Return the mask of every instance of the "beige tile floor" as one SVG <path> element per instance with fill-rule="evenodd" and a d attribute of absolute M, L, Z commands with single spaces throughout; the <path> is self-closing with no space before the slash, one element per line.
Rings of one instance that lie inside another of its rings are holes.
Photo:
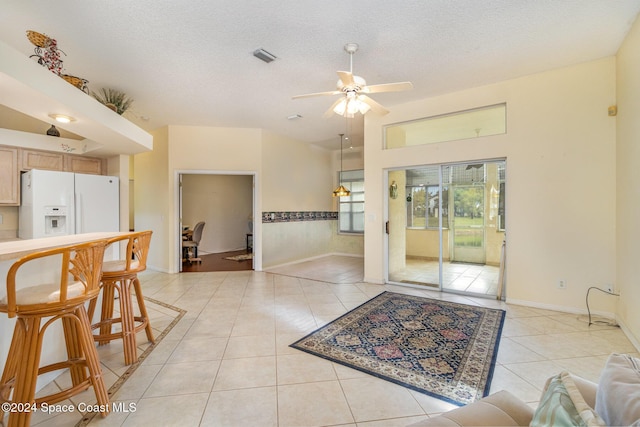
<path fill-rule="evenodd" d="M 278 267 L 267 269 L 268 272 L 287 276 L 298 277 L 303 277 L 307 279 L 337 283 L 351 284 L 363 281 L 364 271 L 364 257 L 331 255 L 316 259 Z"/>
<path fill-rule="evenodd" d="M 546 378 L 566 369 L 596 382 L 607 357 L 611 352 L 637 353 L 618 327 L 589 326 L 575 315 L 511 305 L 489 299 L 479 299 L 407 287 L 375 285 L 357 281 L 350 283 L 333 283 L 338 272 L 329 269 L 325 276 L 316 270 L 314 279 L 294 277 L 296 271 L 290 270 L 287 275 L 253 271 L 169 274 L 146 272 L 141 276 L 145 296 L 185 309 L 186 314 L 149 355 L 112 398 L 116 403 L 135 404 L 136 412 L 115 412 L 103 419 L 96 417 L 89 424 L 99 426 L 369 426 L 403 426 L 454 408 L 451 404 L 290 348 L 289 344 L 385 290 L 505 309 L 507 313 L 491 391 L 506 389 L 533 405 L 537 402 Z M 118 342 L 100 348 L 105 375 L 110 383 L 125 371 Z M 78 412 L 71 414 L 36 415 L 34 424 L 50 426 L 72 426 L 81 419 Z M 156 306 L 151 314 L 155 329 L 161 331 L 176 313 Z M 91 402 L 91 390 L 73 401 Z M 303 275 L 312 267 L 306 264 L 299 274 Z"/>

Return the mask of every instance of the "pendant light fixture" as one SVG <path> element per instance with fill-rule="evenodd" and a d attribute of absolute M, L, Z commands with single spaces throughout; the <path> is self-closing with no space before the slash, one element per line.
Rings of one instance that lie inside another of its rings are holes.
<path fill-rule="evenodd" d="M 333 192 L 333 197 L 339 197 L 348 196 L 350 195 L 350 191 L 343 186 L 341 182 L 342 174 L 342 168 L 343 146 L 343 138 L 344 134 L 339 134 L 340 136 L 340 145 L 341 143 L 340 152 L 340 173 L 339 178 L 340 184 Z"/>

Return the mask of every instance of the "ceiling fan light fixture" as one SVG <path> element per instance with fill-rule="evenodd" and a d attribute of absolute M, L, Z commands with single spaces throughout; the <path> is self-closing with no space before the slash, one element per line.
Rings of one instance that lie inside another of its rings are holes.
<path fill-rule="evenodd" d="M 360 111 L 360 101 L 356 99 L 352 99 L 348 101 L 347 106 L 347 113 L 349 117 L 353 117 L 356 113 Z"/>
<path fill-rule="evenodd" d="M 344 117 L 353 118 L 357 113 L 366 114 L 371 108 L 368 104 L 356 98 L 351 97 L 345 97 L 334 107 L 333 111 L 337 114 Z"/>
<path fill-rule="evenodd" d="M 334 107 L 333 111 L 337 114 L 341 116 L 349 118 L 353 118 L 355 114 L 359 111 L 357 104 L 358 100 L 345 97 Z"/>
<path fill-rule="evenodd" d="M 348 103 L 347 98 L 343 98 L 334 108 L 333 111 L 337 114 L 343 116 L 345 115 L 347 109 L 347 105 Z"/>
<path fill-rule="evenodd" d="M 365 114 L 372 109 L 371 108 L 366 102 L 365 102 L 360 99 L 357 99 L 358 109 L 359 112 L 364 115 Z"/>
<path fill-rule="evenodd" d="M 343 97 L 335 101 L 324 114 L 324 118 L 329 118 L 334 113 L 341 116 L 349 118 L 353 118 L 357 113 L 364 114 L 371 110 L 378 115 L 384 115 L 390 112 L 377 102 L 364 94 L 402 91 L 411 89 L 414 86 L 409 82 L 402 82 L 378 84 L 368 86 L 364 78 L 353 74 L 353 55 L 358 49 L 358 44 L 354 43 L 349 43 L 344 46 L 344 49 L 349 55 L 350 62 L 349 71 L 336 71 L 339 79 L 336 86 L 337 90 L 294 96 L 293 99 L 330 95 L 340 95 Z"/>

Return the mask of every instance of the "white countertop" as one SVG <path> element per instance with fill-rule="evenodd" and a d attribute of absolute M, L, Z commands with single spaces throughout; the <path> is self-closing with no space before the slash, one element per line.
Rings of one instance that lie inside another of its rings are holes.
<path fill-rule="evenodd" d="M 92 233 L 88 233 L 32 239 L 20 239 L 0 242 L 0 261 L 20 258 L 28 253 L 61 246 L 87 242 L 94 240 L 106 239 L 114 237 L 119 235 L 126 234 L 126 232 L 96 232 Z"/>

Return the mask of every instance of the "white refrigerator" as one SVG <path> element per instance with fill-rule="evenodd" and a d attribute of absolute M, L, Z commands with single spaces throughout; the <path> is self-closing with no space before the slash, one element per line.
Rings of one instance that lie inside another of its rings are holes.
<path fill-rule="evenodd" d="M 119 178 L 112 176 L 94 175 L 33 169 L 21 175 L 21 204 L 19 208 L 19 238 L 27 239 L 94 232 L 119 231 Z"/>

